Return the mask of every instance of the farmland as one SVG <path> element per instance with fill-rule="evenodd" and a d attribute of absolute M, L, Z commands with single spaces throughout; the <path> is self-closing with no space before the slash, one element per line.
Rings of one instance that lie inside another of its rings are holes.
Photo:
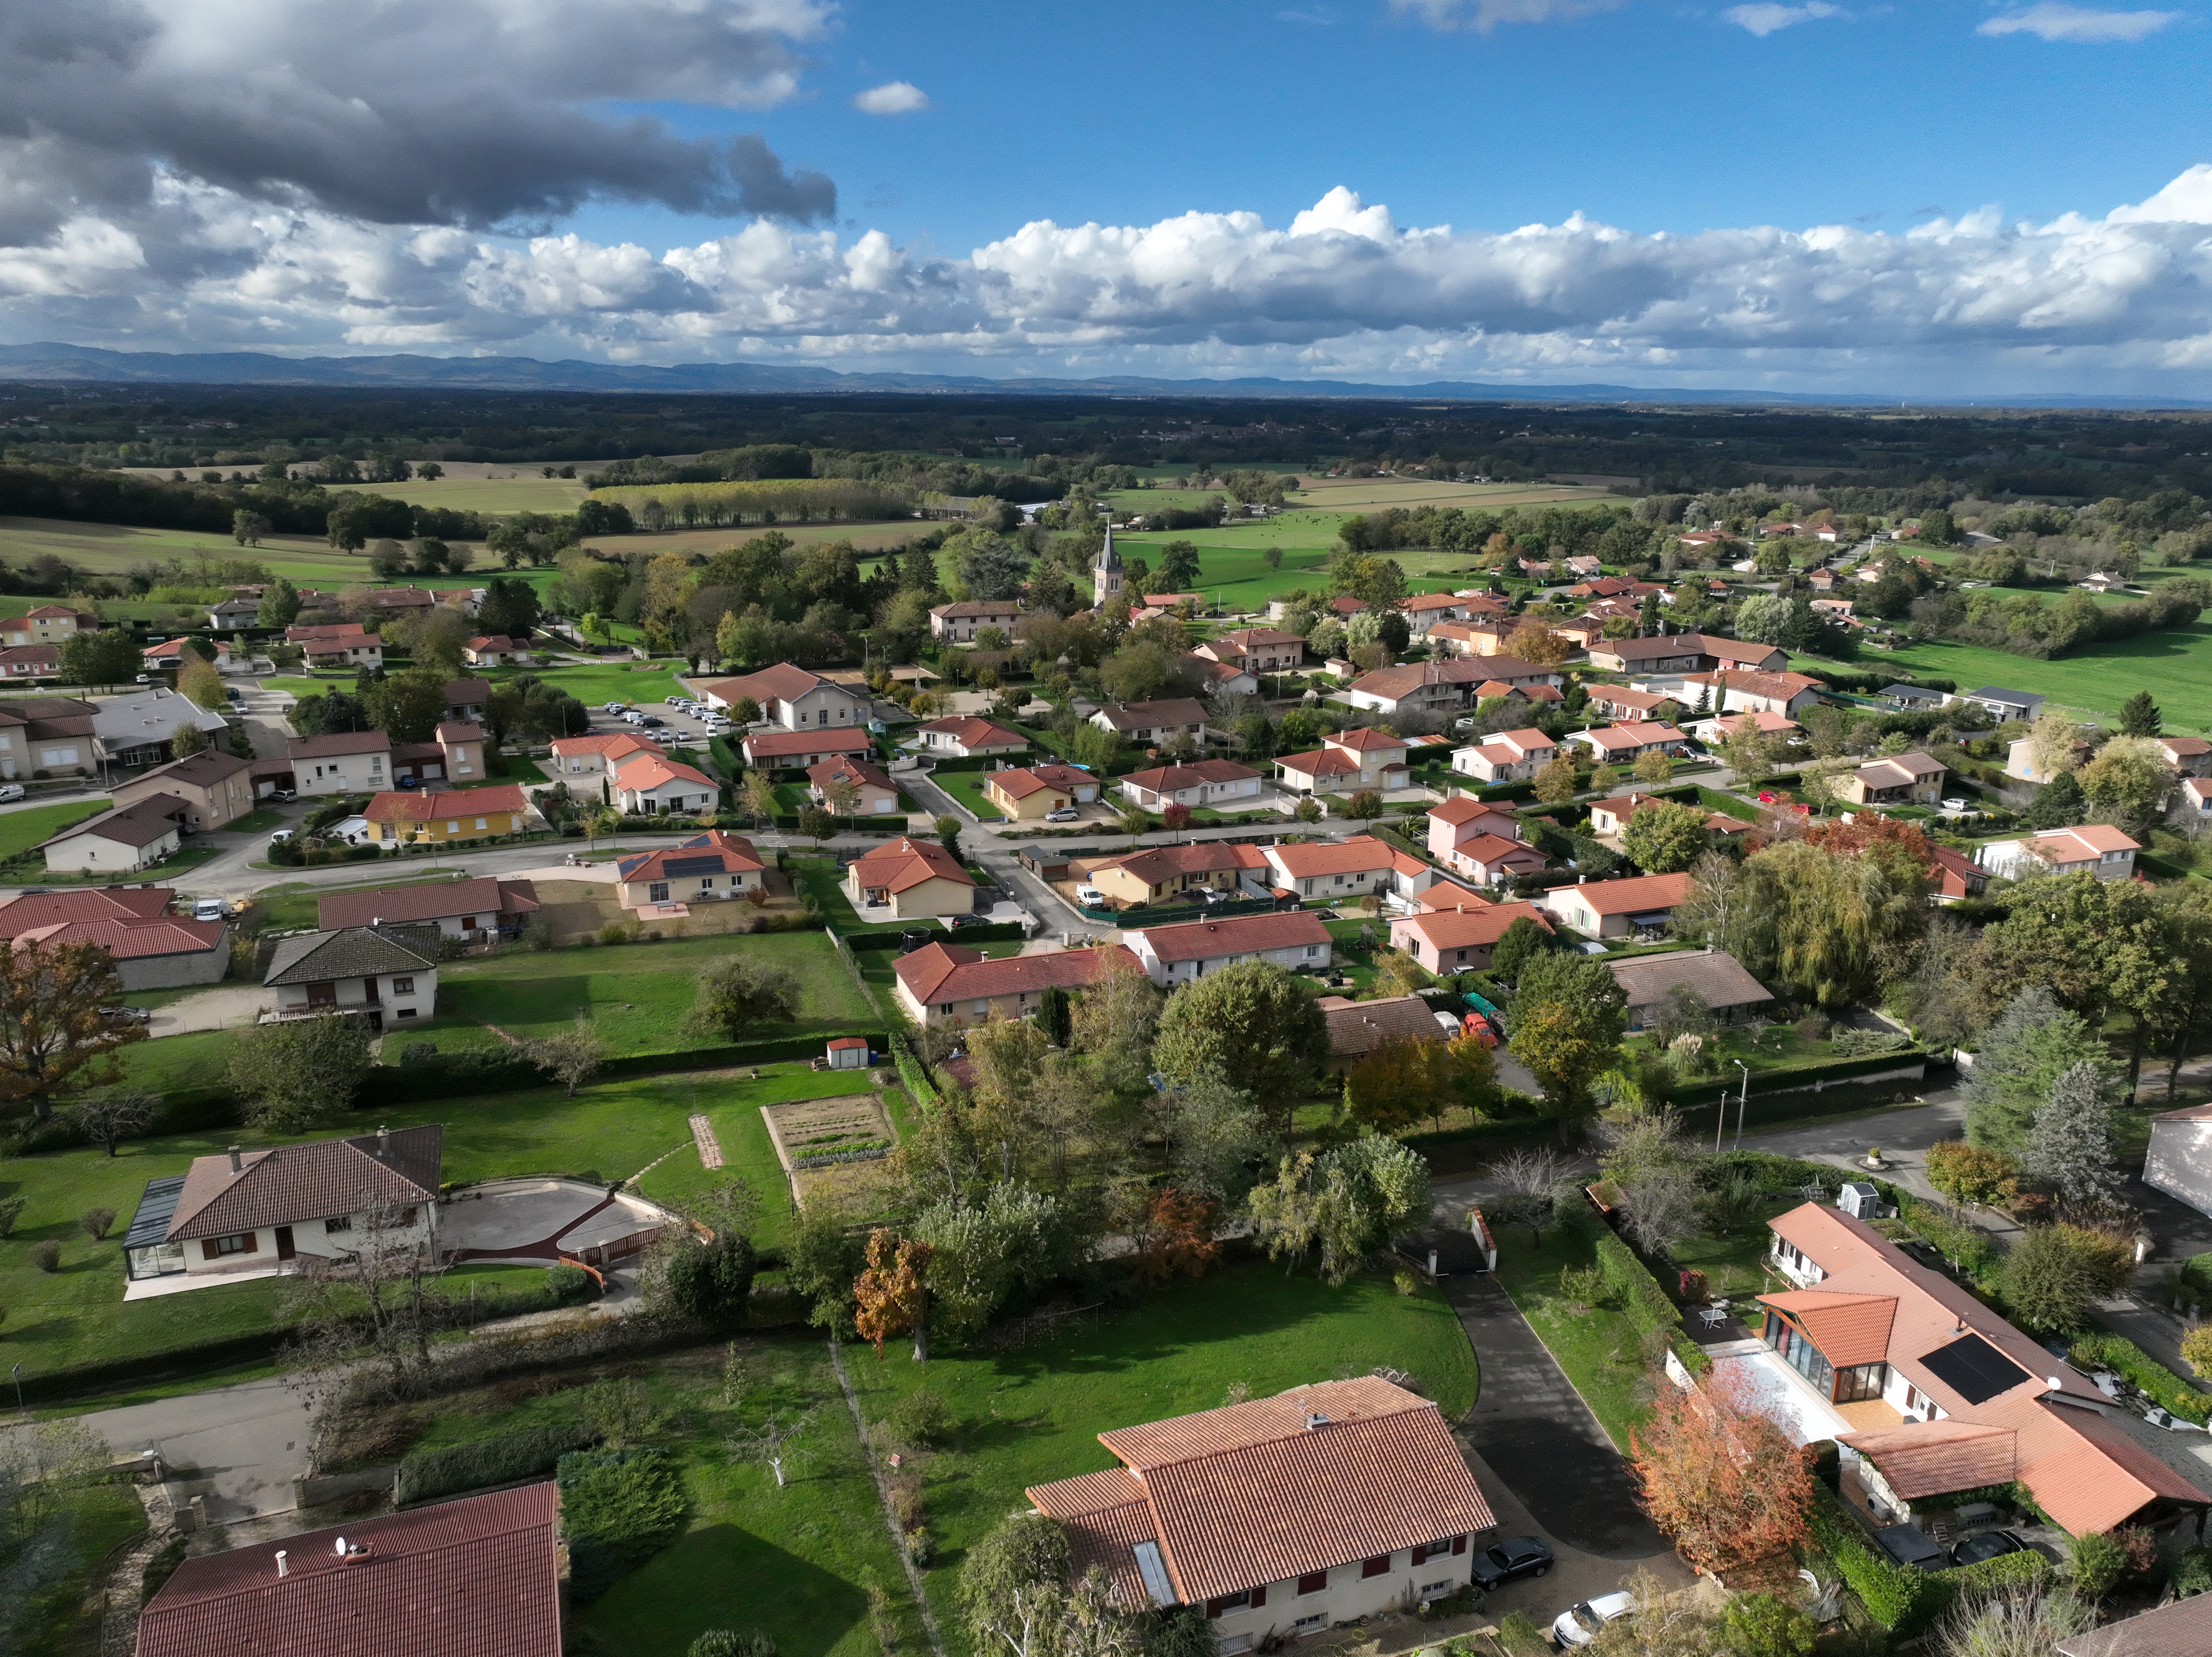
<path fill-rule="evenodd" d="M 2098 644 L 2066 657 L 2045 660 L 1939 640 L 1914 644 L 1890 652 L 1867 652 L 1856 665 L 1875 672 L 1893 665 L 1902 671 L 1952 678 L 1963 691 L 1990 684 L 2035 691 L 2081 713 L 2115 717 L 2125 699 L 2138 689 L 2148 689 L 2164 712 L 2169 729 L 2212 730 L 2212 622 Z M 1824 661 L 1801 659 L 1792 665 L 1831 666 Z"/>

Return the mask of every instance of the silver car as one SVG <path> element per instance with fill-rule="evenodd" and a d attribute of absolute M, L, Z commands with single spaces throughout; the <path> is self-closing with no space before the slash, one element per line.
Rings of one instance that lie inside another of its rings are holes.
<path fill-rule="evenodd" d="M 1563 1650 L 1577 1648 L 1589 1644 L 1607 1624 L 1630 1614 L 1635 1608 L 1632 1597 L 1626 1592 L 1616 1592 L 1577 1603 L 1556 1618 L 1551 1631 L 1554 1643 Z"/>

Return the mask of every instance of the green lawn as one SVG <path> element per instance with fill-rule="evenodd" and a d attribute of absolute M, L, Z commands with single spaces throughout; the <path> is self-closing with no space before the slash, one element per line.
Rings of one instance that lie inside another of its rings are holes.
<path fill-rule="evenodd" d="M 677 691 L 675 674 L 677 664 L 609 661 L 593 665 L 506 668 L 486 671 L 482 676 L 495 684 L 526 673 L 566 690 L 588 707 L 596 708 L 612 700 L 654 710 Z"/>
<path fill-rule="evenodd" d="M 114 1482 L 93 1484 L 70 1493 L 61 1503 L 66 1527 L 60 1531 L 65 1563 L 60 1573 L 20 1608 L 23 1615 L 10 1649 L 26 1657 L 97 1657 L 100 1648 L 100 1611 L 96 1602 L 87 1602 L 97 1573 L 111 1551 L 143 1534 L 147 1527 L 145 1511 L 127 1484 Z"/>
<path fill-rule="evenodd" d="M 843 934 L 864 927 L 841 883 L 837 865 L 833 859 L 793 857 L 790 859 L 787 871 L 803 894 L 811 894 L 823 907 L 831 926 Z"/>
<path fill-rule="evenodd" d="M 1101 1431 L 1218 1406 L 1237 1382 L 1260 1397 L 1304 1382 L 1362 1375 L 1385 1364 L 1407 1372 L 1455 1422 L 1473 1404 L 1478 1381 L 1474 1356 L 1451 1308 L 1431 1289 L 1400 1297 L 1386 1278 L 1364 1273 L 1338 1290 L 1321 1284 L 1309 1269 L 1286 1278 L 1279 1266 L 1246 1258 L 1200 1279 L 1144 1293 L 1135 1305 L 1063 1326 L 1063 1332 L 1004 1350 L 934 1352 L 927 1365 L 915 1365 L 902 1344 L 889 1344 L 880 1360 L 864 1347 L 848 1349 L 847 1367 L 871 1421 L 880 1421 L 902 1393 L 926 1387 L 944 1397 L 960 1425 L 951 1447 L 919 1458 L 927 1524 L 940 1551 L 925 1581 L 942 1624 L 952 1622 L 951 1597 L 963 1551 L 1008 1513 L 1022 1508 L 1024 1488 L 1117 1465 L 1095 1437 Z"/>
<path fill-rule="evenodd" d="M 412 504 L 501 515 L 526 511 L 551 514 L 573 513 L 586 494 L 580 479 L 544 478 L 537 466 L 517 466 L 498 476 L 445 477 L 432 481 L 411 480 L 404 483 L 349 484 L 342 487 L 364 494 L 405 499 Z"/>
<path fill-rule="evenodd" d="M 2212 731 L 2212 622 L 2187 628 L 2100 644 L 2055 660 L 2043 660 L 1940 640 L 1911 645 L 1890 652 L 1866 651 L 1854 667 L 1878 673 L 1889 668 L 1954 680 L 1961 692 L 1991 684 L 2042 694 L 2076 711 L 2114 717 L 2127 697 L 2138 689 L 2148 689 L 2163 710 L 2168 730 Z M 1821 659 L 1801 658 L 1791 665 L 1833 666 Z"/>
<path fill-rule="evenodd" d="M 810 932 L 738 937 L 721 936 L 538 953 L 519 951 L 441 968 L 439 997 L 441 1017 L 423 1029 L 422 1038 L 471 1023 L 489 1022 L 519 1037 L 549 1035 L 568 1026 L 580 1009 L 589 1008 L 613 1055 L 684 1051 L 719 1043 L 719 1039 L 693 1037 L 679 1028 L 696 1001 L 697 974 L 713 962 L 735 954 L 769 962 L 794 972 L 802 989 L 801 1014 L 795 1025 L 763 1029 L 763 1035 L 847 1030 L 864 1027 L 876 1019 L 825 935 Z"/>
<path fill-rule="evenodd" d="M 112 802 L 106 798 L 54 803 L 0 814 L 0 862 L 36 847 L 68 827 L 110 809 Z"/>
<path fill-rule="evenodd" d="M 1644 1412 L 1639 1393 L 1646 1377 L 1637 1332 L 1620 1309 L 1604 1305 L 1585 1307 L 1567 1302 L 1559 1293 L 1559 1272 L 1566 1267 L 1587 1268 L 1595 1262 L 1595 1219 L 1578 1216 L 1574 1221 L 1546 1230 L 1540 1246 L 1532 1246 L 1525 1228 L 1508 1228 L 1499 1232 L 1497 1278 L 1620 1451 L 1627 1453 L 1629 1430 Z"/>

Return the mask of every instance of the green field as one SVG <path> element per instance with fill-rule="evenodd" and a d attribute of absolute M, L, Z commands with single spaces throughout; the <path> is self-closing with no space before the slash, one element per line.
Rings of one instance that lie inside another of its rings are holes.
<path fill-rule="evenodd" d="M 596 708 L 609 701 L 619 701 L 654 710 L 677 690 L 674 666 L 665 664 L 609 662 L 588 666 L 503 668 L 486 671 L 479 675 L 495 684 L 523 675 L 531 675 L 568 691 L 588 707 Z"/>
<path fill-rule="evenodd" d="M 109 809 L 112 802 L 105 797 L 32 806 L 21 810 L 0 813 L 0 861 L 38 846 L 63 829 Z"/>
<path fill-rule="evenodd" d="M 1889 652 L 1866 650 L 1852 667 L 1877 673 L 1893 666 L 1903 671 L 1954 679 L 1963 692 L 1990 684 L 2042 694 L 2075 711 L 2112 717 L 2136 689 L 2148 689 L 2162 709 L 2167 731 L 2212 731 L 2212 622 L 2201 622 L 2192 627 L 2095 645 L 2072 655 L 2047 661 L 1941 640 L 1914 644 Z M 1799 658 L 1791 665 L 1834 666 L 1823 659 Z"/>
<path fill-rule="evenodd" d="M 486 468 L 493 476 L 444 477 L 434 481 L 414 480 L 404 483 L 339 485 L 335 487 L 376 495 L 402 498 L 416 505 L 497 515 L 528 511 L 550 514 L 573 513 L 586 492 L 580 479 L 544 478 L 536 467 Z"/>

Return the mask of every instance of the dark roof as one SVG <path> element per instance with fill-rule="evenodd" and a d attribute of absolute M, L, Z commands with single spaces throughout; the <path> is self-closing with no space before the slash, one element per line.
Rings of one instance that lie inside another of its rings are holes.
<path fill-rule="evenodd" d="M 1309 944 L 1324 944 L 1332 941 L 1325 926 L 1313 912 L 1302 909 L 1274 913 L 1254 914 L 1216 921 L 1202 921 L 1130 929 L 1129 936 L 1142 936 L 1153 954 L 1164 963 L 1249 954 Z"/>
<path fill-rule="evenodd" d="M 187 1176 L 182 1174 L 157 1178 L 148 1182 L 123 1240 L 123 1247 L 126 1249 L 158 1245 L 164 1242 Z"/>
<path fill-rule="evenodd" d="M 408 1205 L 435 1201 L 440 1186 L 443 1126 L 434 1124 L 240 1153 L 235 1171 L 227 1153 L 193 1159 L 167 1234 L 170 1241 L 218 1236 L 298 1222 L 349 1215 L 378 1205 Z"/>
<path fill-rule="evenodd" d="M 1364 1054 L 1393 1038 L 1421 1041 L 1442 1041 L 1451 1038 L 1426 1002 L 1416 996 L 1405 996 L 1323 1007 L 1331 1055 L 1340 1057 Z"/>
<path fill-rule="evenodd" d="M 381 729 L 355 732 L 333 732 L 303 737 L 293 737 L 287 740 L 287 756 L 295 760 L 374 752 L 388 752 L 392 746 L 389 734 Z"/>
<path fill-rule="evenodd" d="M 174 781 L 195 786 L 207 786 L 252 768 L 251 761 L 211 749 L 150 768 L 127 780 L 131 786 L 157 779 L 166 782 Z"/>
<path fill-rule="evenodd" d="M 319 920 L 326 931 L 386 923 L 419 922 L 453 916 L 527 913 L 541 907 L 532 881 L 485 877 L 471 879 L 444 881 L 331 894 L 318 900 Z"/>
<path fill-rule="evenodd" d="M 2212 1594 L 2197 1594 L 2061 1641 L 2054 1648 L 2059 1657 L 2197 1657 L 2212 1649 Z"/>
<path fill-rule="evenodd" d="M 1205 708 L 1194 698 L 1177 698 L 1144 702 L 1111 704 L 1098 712 L 1114 729 L 1148 729 L 1158 726 L 1203 725 L 1206 716 Z"/>
<path fill-rule="evenodd" d="M 1723 1009 L 1770 1002 L 1775 998 L 1730 955 L 1719 951 L 1686 951 L 1626 958 L 1607 963 L 1626 995 L 1627 1006 L 1637 1007 L 1657 1004 L 1677 985 L 1687 985 L 1697 992 L 1709 1008 Z"/>
<path fill-rule="evenodd" d="M 264 1543 L 185 1560 L 147 1605 L 138 1622 L 136 1657 L 204 1657 L 220 1651 L 244 1657 L 561 1657 L 561 1550 L 556 1487 L 549 1482 L 461 1499 L 281 1539 L 289 1574 L 277 1575 L 276 1543 Z M 335 1551 L 341 1539 L 362 1552 L 343 1558 Z"/>
<path fill-rule="evenodd" d="M 411 938 L 406 941 L 388 930 L 355 926 L 289 937 L 277 944 L 264 981 L 265 986 L 301 985 L 394 973 L 408 973 L 433 967 L 434 958 L 418 953 Z"/>
<path fill-rule="evenodd" d="M 491 688 L 489 681 L 477 677 L 468 677 L 448 682 L 443 686 L 441 693 L 449 705 L 477 704 L 488 701 Z"/>
<path fill-rule="evenodd" d="M 178 796 L 163 792 L 151 795 L 130 805 L 114 809 L 62 830 L 42 844 L 50 847 L 82 835 L 95 835 L 119 844 L 140 847 L 154 844 L 168 835 L 178 832 L 180 820 L 191 808 Z"/>

